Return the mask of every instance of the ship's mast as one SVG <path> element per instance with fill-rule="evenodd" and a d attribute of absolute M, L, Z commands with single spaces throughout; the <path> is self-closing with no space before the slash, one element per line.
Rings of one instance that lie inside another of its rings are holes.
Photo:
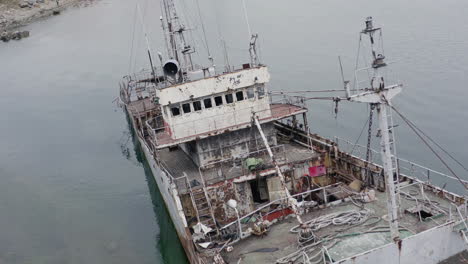
<path fill-rule="evenodd" d="M 373 25 L 372 17 L 368 17 L 365 22 L 366 26 L 361 32 L 362 35 L 367 35 L 370 41 L 372 56 L 371 66 L 363 70 L 372 72 L 370 83 L 370 90 L 359 94 L 349 95 L 349 82 L 345 82 L 345 87 L 348 96 L 348 100 L 355 102 L 361 102 L 371 104 L 377 108 L 380 132 L 380 139 L 381 157 L 383 166 L 386 189 L 388 216 L 391 236 L 394 241 L 399 240 L 398 221 L 399 202 L 398 191 L 396 187 L 398 183 L 398 167 L 395 146 L 393 128 L 393 120 L 391 114 L 391 109 L 387 109 L 391 104 L 391 99 L 396 95 L 401 92 L 402 85 L 400 84 L 385 86 L 385 81 L 382 69 L 386 66 L 383 50 L 379 50 L 375 43 L 376 34 L 381 34 L 381 28 L 375 28 Z"/>
<path fill-rule="evenodd" d="M 192 46 L 187 43 L 186 38 L 184 34 L 186 30 L 187 30 L 185 26 L 181 24 L 174 2 L 174 0 L 161 0 L 163 12 L 163 15 L 161 19 L 163 31 L 164 31 L 168 55 L 169 59 L 176 61 L 182 70 L 178 72 L 180 79 L 183 75 L 183 72 L 193 70 L 193 64 L 191 54 L 195 52 Z"/>

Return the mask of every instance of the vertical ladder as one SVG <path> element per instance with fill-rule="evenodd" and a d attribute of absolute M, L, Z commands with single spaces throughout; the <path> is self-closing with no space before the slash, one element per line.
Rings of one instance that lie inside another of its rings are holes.
<path fill-rule="evenodd" d="M 394 128 L 395 128 L 394 123 L 392 112 L 392 109 L 387 105 L 382 105 L 382 107 L 386 107 L 387 109 L 388 131 L 390 139 L 391 160 L 392 160 L 391 166 L 392 168 L 392 173 L 394 176 L 395 182 L 394 180 L 396 198 L 398 207 L 401 215 L 401 208 L 399 205 L 401 204 L 400 187 L 400 174 L 398 160 L 397 156 L 396 147 Z"/>
<path fill-rule="evenodd" d="M 395 148 L 393 132 L 393 125 L 389 123 L 389 115 L 387 112 L 388 108 L 386 103 L 380 103 L 378 106 L 379 125 L 381 133 L 380 145 L 381 149 L 382 165 L 383 165 L 387 200 L 387 208 L 389 219 L 390 231 L 392 239 L 395 241 L 399 240 L 398 217 L 400 212 L 398 194 L 399 192 L 397 188 L 399 187 L 398 176 L 395 182 L 395 174 L 398 170 L 395 152 Z"/>

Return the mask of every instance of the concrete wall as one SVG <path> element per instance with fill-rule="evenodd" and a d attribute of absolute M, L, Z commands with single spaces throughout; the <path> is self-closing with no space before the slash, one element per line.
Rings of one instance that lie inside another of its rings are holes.
<path fill-rule="evenodd" d="M 462 237 L 459 233 L 452 231 L 454 224 L 450 223 L 434 228 L 404 239 L 399 243 L 392 243 L 347 259 L 342 260 L 334 263 L 347 264 L 376 264 L 413 264 L 417 263 L 432 264 L 436 264 L 466 249 L 466 245 Z"/>

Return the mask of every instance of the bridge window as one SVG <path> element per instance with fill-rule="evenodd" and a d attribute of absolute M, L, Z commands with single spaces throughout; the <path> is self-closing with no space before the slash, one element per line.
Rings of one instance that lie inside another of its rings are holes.
<path fill-rule="evenodd" d="M 216 96 L 217 97 L 214 97 L 216 107 L 217 106 L 219 106 L 223 104 L 222 96 Z"/>
<path fill-rule="evenodd" d="M 202 101 L 197 101 L 193 102 L 193 105 L 194 111 L 200 111 L 202 109 L 201 102 Z"/>
<path fill-rule="evenodd" d="M 184 103 L 186 104 L 182 104 L 182 108 L 184 113 L 190 113 L 191 111 L 190 104 L 188 103 Z"/>
<path fill-rule="evenodd" d="M 247 98 L 250 99 L 254 98 L 255 97 L 254 88 L 252 87 L 246 89 Z"/>
<path fill-rule="evenodd" d="M 203 100 L 205 109 L 207 109 L 212 107 L 212 103 L 211 98 L 207 98 Z"/>
<path fill-rule="evenodd" d="M 265 94 L 265 91 L 263 86 L 257 86 L 257 90 L 258 98 L 259 99 L 263 98 Z"/>
<path fill-rule="evenodd" d="M 233 103 L 233 95 L 231 94 L 227 94 L 225 95 L 226 103 L 228 104 Z"/>
<path fill-rule="evenodd" d="M 244 96 L 243 91 L 240 91 L 236 92 L 236 97 L 237 101 L 242 101 L 244 100 Z"/>
<path fill-rule="evenodd" d="M 171 107 L 171 112 L 173 116 L 177 116 L 180 115 L 180 108 L 178 106 L 175 106 Z"/>

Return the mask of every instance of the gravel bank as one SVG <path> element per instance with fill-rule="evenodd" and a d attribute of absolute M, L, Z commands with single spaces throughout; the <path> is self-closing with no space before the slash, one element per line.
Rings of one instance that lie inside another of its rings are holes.
<path fill-rule="evenodd" d="M 26 25 L 40 18 L 49 16 L 54 14 L 54 12 L 60 11 L 74 3 L 81 1 L 79 0 L 59 0 L 59 6 L 57 6 L 56 0 L 0 0 L 0 32 L 11 30 L 18 27 Z"/>

